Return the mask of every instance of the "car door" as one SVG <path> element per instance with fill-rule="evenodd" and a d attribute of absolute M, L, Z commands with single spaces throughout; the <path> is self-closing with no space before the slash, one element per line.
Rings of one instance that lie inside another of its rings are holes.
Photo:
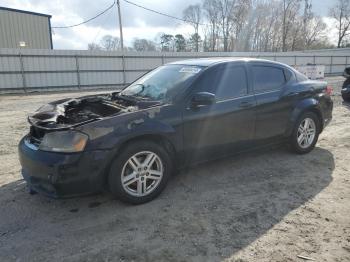
<path fill-rule="evenodd" d="M 257 103 L 256 110 L 255 139 L 258 141 L 277 137 L 278 136 L 282 136 L 285 132 L 292 106 L 292 99 L 288 96 L 284 96 L 284 91 L 291 81 L 292 73 L 284 67 L 270 63 L 255 63 L 250 63 L 250 72 L 252 76 L 252 80 L 253 88 Z"/>
<path fill-rule="evenodd" d="M 245 146 L 253 139 L 254 135 L 255 111 L 254 112 L 255 100 L 254 95 L 249 92 L 247 72 L 246 66 L 242 63 L 237 65 L 233 64 L 228 64 L 216 66 L 207 70 L 192 86 L 192 92 L 183 111 L 184 131 L 184 143 L 186 155 L 186 160 L 193 162 L 214 158 L 224 154 L 231 153 L 233 149 L 240 150 Z M 213 105 L 202 106 L 195 108 L 191 107 L 191 96 L 197 92 L 208 92 L 216 94 L 216 101 Z"/>

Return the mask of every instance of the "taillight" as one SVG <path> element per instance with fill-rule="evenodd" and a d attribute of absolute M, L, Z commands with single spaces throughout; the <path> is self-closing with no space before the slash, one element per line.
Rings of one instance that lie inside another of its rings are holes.
<path fill-rule="evenodd" d="M 325 90 L 324 89 L 324 93 L 330 96 L 333 92 L 333 88 L 331 86 L 327 86 Z"/>

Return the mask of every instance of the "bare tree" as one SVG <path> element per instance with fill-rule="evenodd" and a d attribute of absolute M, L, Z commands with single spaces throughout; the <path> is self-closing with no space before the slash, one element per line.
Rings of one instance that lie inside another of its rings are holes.
<path fill-rule="evenodd" d="M 307 41 L 307 33 L 309 21 L 313 18 L 312 7 L 311 0 L 304 0 L 304 6 L 303 23 L 303 29 L 304 43 L 308 42 Z"/>
<path fill-rule="evenodd" d="M 89 43 L 88 46 L 88 50 L 102 50 L 102 47 L 99 45 L 95 43 Z"/>
<path fill-rule="evenodd" d="M 145 39 L 141 39 L 135 38 L 133 42 L 133 46 L 134 50 L 139 51 L 156 51 L 156 45 L 153 41 Z"/>
<path fill-rule="evenodd" d="M 218 38 L 219 12 L 218 2 L 215 0 L 204 0 L 203 5 L 204 13 L 209 23 L 209 27 L 208 30 L 210 33 L 209 39 L 211 40 L 210 43 L 209 47 L 211 51 L 215 51 L 217 38 Z"/>
<path fill-rule="evenodd" d="M 336 27 L 338 31 L 338 37 L 337 46 L 338 48 L 342 47 L 343 44 L 345 39 L 350 33 L 350 5 L 349 0 L 338 0 L 334 7 L 330 9 L 329 14 L 330 12 L 330 16 L 336 20 Z"/>
<path fill-rule="evenodd" d="M 183 18 L 194 27 L 195 33 L 193 34 L 198 35 L 199 24 L 200 24 L 202 16 L 201 14 L 202 14 L 201 6 L 198 4 L 194 4 L 196 5 L 189 5 L 183 12 Z M 199 43 L 197 40 L 196 45 L 196 52 L 198 52 L 199 47 Z"/>
<path fill-rule="evenodd" d="M 315 16 L 308 21 L 307 28 L 305 36 L 305 41 L 304 45 L 305 49 L 310 49 L 317 42 L 323 42 L 324 37 L 326 39 L 325 30 L 327 26 L 323 21 L 321 17 Z"/>
<path fill-rule="evenodd" d="M 104 50 L 108 51 L 112 51 L 119 50 L 120 48 L 120 41 L 119 37 L 115 37 L 111 35 L 105 35 L 102 39 L 100 44 Z"/>
<path fill-rule="evenodd" d="M 228 51 L 228 46 L 229 38 L 233 28 L 233 24 L 234 22 L 233 17 L 233 13 L 236 2 L 236 0 L 217 0 L 218 7 L 219 11 L 219 16 L 221 31 L 223 39 L 223 43 L 224 51 Z"/>
<path fill-rule="evenodd" d="M 232 13 L 232 23 L 233 21 L 232 29 L 231 40 L 229 44 L 230 48 L 228 49 L 232 50 L 236 50 L 237 48 L 237 42 L 242 31 L 246 23 L 247 18 L 250 10 L 251 10 L 252 6 L 252 0 L 236 0 L 234 6 Z"/>
<path fill-rule="evenodd" d="M 203 27 L 203 49 L 206 51 L 219 51 L 217 50 L 230 51 L 234 50 L 241 51 L 279 51 L 300 50 L 329 45 L 325 31 L 326 26 L 320 17 L 314 15 L 312 11 L 311 0 L 202 0 L 203 20 L 202 24 L 207 25 Z M 344 20 L 343 18 L 342 30 L 345 39 L 348 34 L 345 29 L 350 32 L 350 25 L 344 26 Z M 199 37 L 192 37 L 191 42 L 195 39 Z M 346 0 L 336 0 L 341 2 Z"/>
<path fill-rule="evenodd" d="M 241 51 L 275 51 L 280 48 L 281 36 L 281 14 L 282 10 L 280 1 L 255 1 L 249 8 L 242 28 L 236 38 L 237 44 L 235 49 Z"/>
<path fill-rule="evenodd" d="M 292 26 L 290 30 L 290 44 L 287 48 L 287 50 L 289 50 L 294 51 L 299 49 L 300 46 L 303 50 L 304 43 L 303 30 L 303 22 L 301 17 L 297 16 L 294 19 L 294 21 Z"/>
<path fill-rule="evenodd" d="M 115 37 L 111 35 L 106 35 L 104 36 L 103 36 L 99 44 L 93 43 L 89 43 L 88 46 L 88 50 L 97 50 L 112 51 L 119 50 L 119 45 L 120 41 L 118 37 Z"/>
<path fill-rule="evenodd" d="M 303 27 L 302 34 L 303 42 L 299 48 L 302 49 L 309 49 L 313 46 L 316 41 L 321 41 L 322 38 L 326 38 L 324 33 L 327 26 L 326 25 L 323 21 L 321 17 L 317 16 L 316 17 L 312 11 L 312 7 L 311 0 L 304 0 L 304 13 L 302 19 L 302 24 L 303 22 L 302 29 Z"/>
<path fill-rule="evenodd" d="M 282 17 L 282 50 L 283 52 L 287 51 L 287 42 L 289 35 L 289 34 L 292 29 L 294 21 L 295 22 L 300 6 L 300 1 L 302 0 L 283 0 Z"/>

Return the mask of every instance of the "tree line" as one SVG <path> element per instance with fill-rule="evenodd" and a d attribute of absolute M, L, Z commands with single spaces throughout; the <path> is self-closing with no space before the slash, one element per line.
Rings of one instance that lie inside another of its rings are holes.
<path fill-rule="evenodd" d="M 328 34 L 329 29 L 322 18 L 313 12 L 311 0 L 202 0 L 201 4 L 189 5 L 183 11 L 183 18 L 193 29 L 192 33 L 186 36 L 179 34 L 174 35 L 166 33 L 159 34 L 154 41 L 135 38 L 128 50 L 141 51 L 166 51 L 170 52 L 199 51 L 266 51 L 279 52 L 339 47 L 350 46 L 350 0 L 336 0 L 334 6 L 329 9 L 329 17 L 333 18 L 334 27 L 337 31 L 337 42 L 335 47 L 330 41 Z M 89 49 L 118 50 L 120 42 L 118 37 L 104 36 L 100 44 L 89 44 Z"/>

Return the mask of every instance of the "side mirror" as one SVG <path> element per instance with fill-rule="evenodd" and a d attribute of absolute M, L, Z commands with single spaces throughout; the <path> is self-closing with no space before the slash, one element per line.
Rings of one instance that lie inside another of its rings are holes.
<path fill-rule="evenodd" d="M 211 93 L 207 92 L 200 92 L 195 94 L 194 94 L 191 100 L 191 105 L 192 107 L 196 107 L 206 105 L 210 105 L 215 103 L 216 101 L 215 95 Z"/>

